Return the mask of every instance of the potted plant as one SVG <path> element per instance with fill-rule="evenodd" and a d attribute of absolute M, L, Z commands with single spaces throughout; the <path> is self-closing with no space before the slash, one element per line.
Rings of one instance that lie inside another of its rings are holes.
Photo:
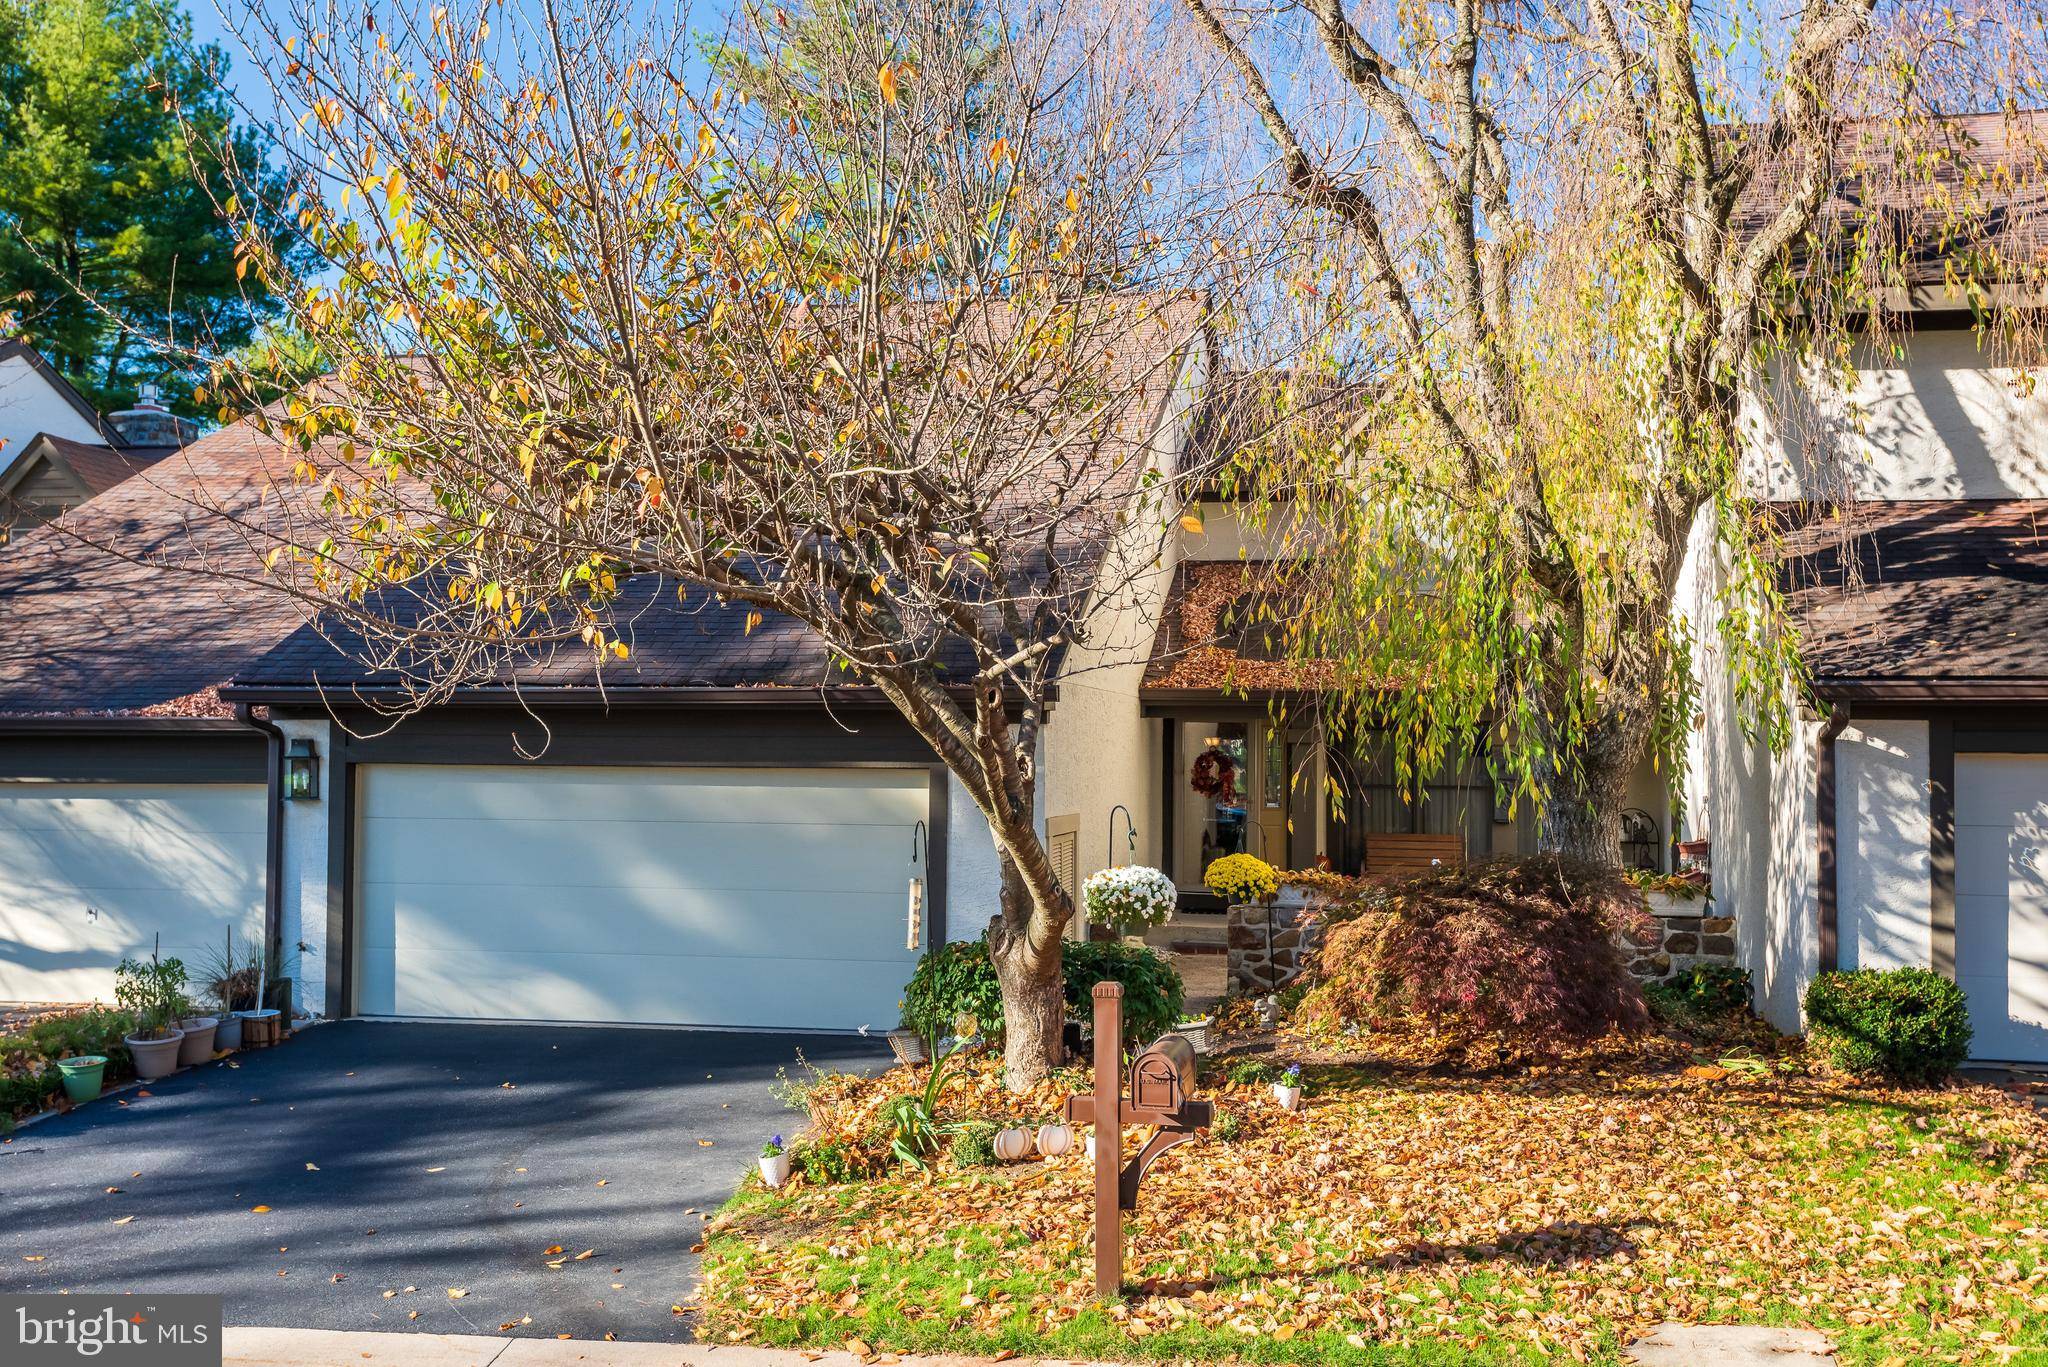
<path fill-rule="evenodd" d="M 179 1066 L 193 1066 L 207 1061 L 212 1057 L 214 1037 L 219 1022 L 217 1017 L 200 1014 L 196 1004 L 181 994 L 178 1008 L 179 1014 L 178 1025 L 184 1032 L 178 1052 Z"/>
<path fill-rule="evenodd" d="M 233 933 L 230 929 L 222 949 L 211 952 L 201 966 L 200 982 L 218 1008 L 213 1047 L 232 1051 L 243 1046 L 244 1013 L 258 1006 L 258 985 L 261 971 L 253 945 L 245 960 L 237 960 L 233 944 Z"/>
<path fill-rule="evenodd" d="M 1090 922 L 1115 926 L 1125 934 L 1164 924 L 1172 917 L 1178 906 L 1178 889 L 1159 869 L 1138 865 L 1099 869 L 1084 882 L 1083 907 Z"/>
<path fill-rule="evenodd" d="M 1173 1028 L 1173 1032 L 1186 1038 L 1197 1054 L 1207 1053 L 1209 1043 L 1208 1034 L 1213 1018 L 1208 1014 L 1204 1014 L 1184 1016 Z"/>
<path fill-rule="evenodd" d="M 1283 1109 L 1292 1112 L 1300 1109 L 1304 1091 L 1301 1066 L 1297 1063 L 1290 1066 L 1272 1085 L 1273 1096 Z"/>
<path fill-rule="evenodd" d="M 116 1002 L 136 1019 L 135 1033 L 124 1038 L 138 1077 L 148 1082 L 176 1071 L 184 1032 L 176 1023 L 182 1007 L 186 977 L 183 964 L 175 958 L 158 962 L 154 955 L 148 963 L 126 959 L 117 966 Z"/>
<path fill-rule="evenodd" d="M 75 1104 L 95 1100 L 101 1093 L 107 1059 L 104 1055 L 78 1055 L 58 1059 L 56 1063 L 67 1099 Z"/>
<path fill-rule="evenodd" d="M 764 1184 L 770 1188 L 779 1188 L 788 1180 L 791 1169 L 791 1158 L 785 1148 L 783 1136 L 775 1135 L 763 1146 L 759 1160 L 759 1168 Z"/>
<path fill-rule="evenodd" d="M 1231 854 L 1213 861 L 1204 872 L 1204 881 L 1209 890 L 1230 904 L 1268 903 L 1278 896 L 1279 878 L 1274 868 L 1263 860 L 1248 854 Z"/>

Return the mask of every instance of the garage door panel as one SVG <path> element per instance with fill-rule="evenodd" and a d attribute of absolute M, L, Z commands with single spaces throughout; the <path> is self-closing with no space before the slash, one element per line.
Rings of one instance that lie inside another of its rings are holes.
<path fill-rule="evenodd" d="M 926 816 L 927 774 L 913 770 L 864 769 L 783 771 L 729 768 L 679 769 L 499 768 L 381 765 L 368 771 L 368 788 L 380 817 L 462 821 L 497 821 L 572 816 L 594 823 L 663 822 L 763 825 L 783 821 L 800 809 L 811 820 L 828 824 L 908 824 Z"/>
<path fill-rule="evenodd" d="M 1956 757 L 1956 868 L 1955 935 L 1956 980 L 1967 994 L 1974 1033 L 1972 1056 L 1986 1060 L 2048 1061 L 2048 759 L 2038 755 L 1965 755 Z"/>
<path fill-rule="evenodd" d="M 115 966 L 122 958 L 147 956 L 160 935 L 162 953 L 196 966 L 205 954 L 222 946 L 230 927 L 243 944 L 259 940 L 263 927 L 264 791 L 256 785 L 164 785 L 0 783 L 0 1000 L 58 1001 L 112 1000 Z"/>
<path fill-rule="evenodd" d="M 766 973 L 762 961 L 675 956 L 579 956 L 433 951 L 402 956 L 396 974 L 396 998 L 417 1005 L 402 1013 L 439 1017 L 674 1024 L 753 1024 L 794 1029 L 833 1030 L 868 1026 L 877 1032 L 894 1026 L 905 972 L 898 966 L 827 959 L 777 958 Z M 597 965 L 578 961 L 585 957 L 605 960 Z"/>
<path fill-rule="evenodd" d="M 405 946 L 408 952 L 486 948 L 517 952 L 573 953 L 587 950 L 593 942 L 609 947 L 662 946 L 686 941 L 694 954 L 772 958 L 796 948 L 814 956 L 910 963 L 913 957 L 904 949 L 905 889 L 888 892 L 733 891 L 592 889 L 565 894 L 549 888 L 408 887 L 380 882 L 362 888 L 365 947 Z M 882 939 L 877 929 L 894 923 L 894 938 Z"/>
<path fill-rule="evenodd" d="M 762 886 L 826 893 L 847 886 L 873 886 L 884 879 L 903 880 L 911 845 L 905 826 L 834 826 L 811 823 L 752 826 L 586 820 L 565 807 L 563 816 L 545 820 L 453 822 L 365 821 L 365 844 L 379 852 L 379 869 L 405 868 L 408 884 L 533 886 L 571 892 L 583 888 L 619 887 L 674 891 Z"/>
<path fill-rule="evenodd" d="M 358 893 L 360 1011 L 369 1014 L 460 1018 L 628 1022 L 812 1029 L 891 1025 L 916 956 L 903 944 L 912 828 L 929 810 L 929 771 L 369 766 L 363 770 Z"/>

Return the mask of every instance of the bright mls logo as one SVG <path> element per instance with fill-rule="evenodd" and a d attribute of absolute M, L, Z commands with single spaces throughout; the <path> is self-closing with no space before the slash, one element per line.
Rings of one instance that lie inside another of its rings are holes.
<path fill-rule="evenodd" d="M 11 1367 L 33 1367 L 90 1362 L 111 1367 L 221 1367 L 222 1298 L 217 1295 L 0 1295 L 0 1350 L 0 1361 Z"/>

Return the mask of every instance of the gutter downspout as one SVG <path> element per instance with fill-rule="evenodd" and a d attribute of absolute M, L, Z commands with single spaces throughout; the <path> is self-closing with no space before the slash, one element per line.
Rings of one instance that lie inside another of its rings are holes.
<path fill-rule="evenodd" d="M 267 981 L 274 985 L 280 982 L 283 884 L 282 761 L 284 738 L 280 728 L 269 720 L 257 718 L 250 704 L 235 704 L 234 709 L 236 720 L 263 733 L 267 739 L 266 863 L 265 874 L 265 959 L 268 966 Z"/>
<path fill-rule="evenodd" d="M 1816 741 L 1817 888 L 1819 972 L 1833 972 L 1839 968 L 1839 933 L 1838 814 L 1836 742 L 1851 719 L 1851 704 L 1838 702 L 1820 729 Z"/>

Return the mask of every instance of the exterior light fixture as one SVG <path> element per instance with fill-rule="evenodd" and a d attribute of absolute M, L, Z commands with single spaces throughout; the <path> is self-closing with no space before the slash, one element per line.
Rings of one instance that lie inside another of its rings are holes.
<path fill-rule="evenodd" d="M 316 800 L 319 795 L 319 760 L 313 743 L 308 737 L 290 740 L 284 760 L 284 797 L 288 800 Z"/>

